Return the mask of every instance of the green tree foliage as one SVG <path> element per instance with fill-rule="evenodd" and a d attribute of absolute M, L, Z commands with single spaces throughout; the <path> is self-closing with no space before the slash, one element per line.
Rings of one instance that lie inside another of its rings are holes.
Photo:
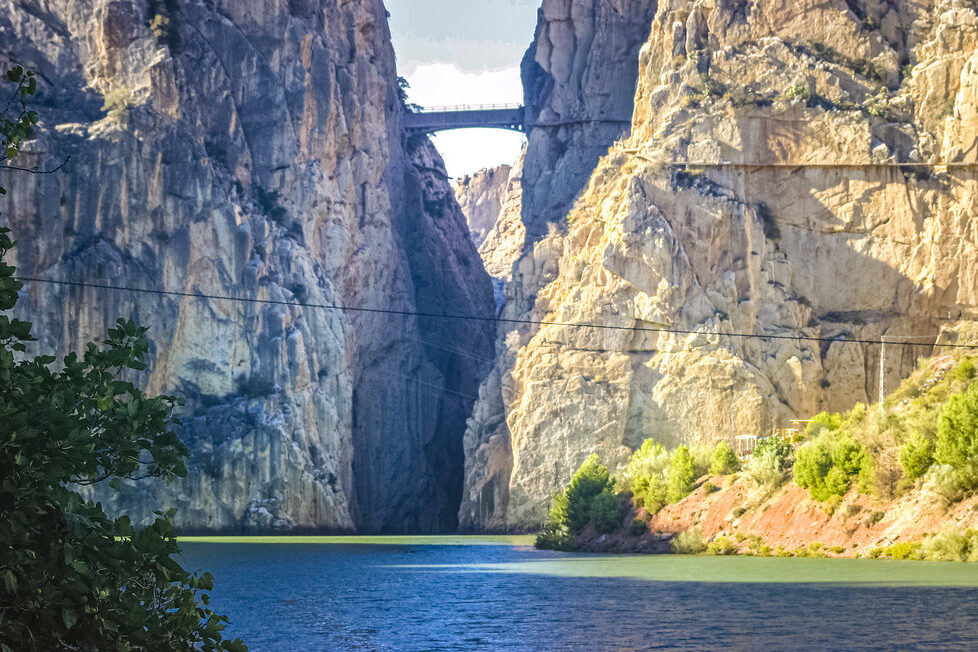
<path fill-rule="evenodd" d="M 905 476 L 912 481 L 923 476 L 934 462 L 934 441 L 916 432 L 904 442 L 899 451 L 899 460 Z"/>
<path fill-rule="evenodd" d="M 759 441 L 748 465 L 748 471 L 755 482 L 769 487 L 780 485 L 784 480 L 792 464 L 793 447 L 790 443 L 777 437 L 769 437 Z"/>
<path fill-rule="evenodd" d="M 938 463 L 952 466 L 957 474 L 960 485 L 963 489 L 970 490 L 978 486 L 978 382 L 950 398 L 941 412 L 934 458 Z"/>
<path fill-rule="evenodd" d="M 670 502 L 677 502 L 686 496 L 693 490 L 696 477 L 696 471 L 692 455 L 688 447 L 681 444 L 673 453 L 668 472 L 668 498 Z"/>
<path fill-rule="evenodd" d="M 0 443 L 0 612 L 0 649 L 7 650 L 104 649 L 108 640 L 114 649 L 164 649 L 245 650 L 241 642 L 221 640 L 227 619 L 206 608 L 213 577 L 189 575 L 171 556 L 179 552 L 171 523 L 173 512 L 163 513 L 147 528 L 135 528 L 126 516 L 110 520 L 101 507 L 71 488 L 106 480 L 152 476 L 167 479 L 185 475 L 185 449 L 171 428 L 174 397 L 146 397 L 134 384 L 119 379 L 121 372 L 145 369 L 146 329 L 121 320 L 102 347 L 90 343 L 82 355 L 67 354 L 59 370 L 52 369 L 53 356 L 41 356 L 19 362 L 14 353 L 26 354 L 31 324 L 0 314 L 0 420 L 3 424 L 3 439 Z M 13 308 L 21 285 L 3 259 L 13 245 L 6 229 L 0 229 L 0 312 Z"/>
<path fill-rule="evenodd" d="M 565 493 L 566 501 L 565 522 L 568 532 L 574 535 L 579 534 L 590 521 L 592 517 L 592 508 L 594 499 L 605 490 L 613 490 L 613 484 L 609 471 L 605 466 L 601 464 L 597 455 L 592 453 L 585 461 L 572 478 Z"/>
<path fill-rule="evenodd" d="M 713 449 L 710 460 L 709 473 L 713 475 L 724 475 L 737 472 L 740 468 L 740 462 L 727 442 L 722 441 Z"/>
<path fill-rule="evenodd" d="M 836 436 L 828 433 L 801 447 L 797 452 L 794 468 L 794 479 L 798 485 L 809 490 L 810 495 L 816 500 L 824 502 L 844 495 L 848 490 L 854 477 L 867 478 L 871 467 L 871 460 L 866 450 L 847 433 Z"/>
<path fill-rule="evenodd" d="M 552 501 L 548 519 L 542 531 L 536 536 L 535 547 L 539 549 L 558 550 L 574 550 L 574 541 L 567 531 L 566 526 L 566 510 L 567 504 L 566 493 L 562 491 L 554 495 Z"/>
<path fill-rule="evenodd" d="M 621 525 L 625 508 L 620 497 L 614 493 L 614 483 L 607 468 L 601 464 L 597 454 L 591 454 L 574 474 L 566 490 L 557 494 L 553 500 L 548 520 L 535 543 L 537 548 L 569 550 L 574 548 L 574 537 L 580 534 L 589 523 L 593 523 L 598 531 L 609 532 Z"/>
<path fill-rule="evenodd" d="M 644 506 L 649 513 L 657 513 L 668 501 L 667 496 L 666 473 L 669 466 L 671 454 L 651 438 L 645 441 L 639 449 L 634 452 L 622 474 L 621 484 L 624 491 L 632 491 L 634 501 L 637 506 Z"/>
<path fill-rule="evenodd" d="M 36 79 L 33 72 L 25 71 L 22 66 L 14 66 L 5 73 L 5 81 L 17 85 L 7 107 L 0 116 L 0 162 L 12 159 L 19 153 L 22 142 L 34 136 L 34 127 L 38 122 L 38 114 L 28 108 L 28 99 L 36 93 Z M 13 114 L 8 113 L 11 106 L 15 107 Z M 6 190 L 0 187 L 0 194 L 5 194 Z"/>
<path fill-rule="evenodd" d="M 838 430 L 841 426 L 844 419 L 843 415 L 823 411 L 812 417 L 807 426 L 805 432 L 805 439 L 811 439 L 817 437 L 823 433 Z"/>
<path fill-rule="evenodd" d="M 80 485 L 153 476 L 167 480 L 187 474 L 184 462 L 187 452 L 171 428 L 176 399 L 169 396 L 149 397 L 119 376 L 145 369 L 146 330 L 121 319 L 101 347 L 90 343 L 82 354 L 70 353 L 56 368 L 54 356 L 27 357 L 32 324 L 4 315 L 15 306 L 22 285 L 14 277 L 14 268 L 4 262 L 13 245 L 7 228 L 0 228 L 0 650 L 247 650 L 241 642 L 222 640 L 227 619 L 207 608 L 213 577 L 188 574 L 171 556 L 179 552 L 172 527 L 173 512 L 161 513 L 152 525 L 137 529 L 125 515 L 111 520 L 98 505 L 75 490 Z M 27 109 L 26 100 L 37 88 L 32 74 L 14 66 L 5 78 L 18 86 L 11 104 L 20 107 L 15 116 L 0 115 L 0 144 L 3 161 L 16 156 L 23 141 L 32 136 L 38 115 Z"/>
<path fill-rule="evenodd" d="M 598 532 L 603 533 L 610 533 L 617 530 L 621 527 L 625 511 L 625 507 L 621 496 L 613 492 L 610 488 L 606 488 L 593 498 L 591 508 L 591 521 Z"/>

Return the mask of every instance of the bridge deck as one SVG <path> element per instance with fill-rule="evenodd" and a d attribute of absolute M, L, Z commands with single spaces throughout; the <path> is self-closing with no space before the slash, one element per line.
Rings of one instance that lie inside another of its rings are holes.
<path fill-rule="evenodd" d="M 406 131 L 411 135 L 452 129 L 471 128 L 500 128 L 518 131 L 526 131 L 525 119 L 526 113 L 524 107 L 509 107 L 488 109 L 476 108 L 464 108 L 445 110 L 435 110 L 413 113 L 406 113 L 404 124 Z"/>

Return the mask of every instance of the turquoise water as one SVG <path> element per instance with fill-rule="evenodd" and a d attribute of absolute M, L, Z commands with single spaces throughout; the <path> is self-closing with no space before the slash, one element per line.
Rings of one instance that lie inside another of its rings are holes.
<path fill-rule="evenodd" d="M 577 555 L 533 550 L 527 537 L 319 537 L 291 539 L 220 539 L 216 542 L 184 541 L 182 562 L 187 568 L 211 570 L 216 577 L 212 606 L 232 619 L 229 634 L 243 638 L 253 650 L 629 650 L 660 649 L 978 649 L 978 564 L 857 560 L 722 557 Z"/>

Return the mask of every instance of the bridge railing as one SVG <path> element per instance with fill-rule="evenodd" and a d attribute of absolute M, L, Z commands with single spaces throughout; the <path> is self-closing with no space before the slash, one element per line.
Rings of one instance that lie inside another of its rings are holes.
<path fill-rule="evenodd" d="M 488 110 L 514 110 L 522 108 L 521 104 L 516 103 L 514 104 L 489 104 L 467 105 L 441 106 L 423 107 L 416 113 L 435 113 Z"/>

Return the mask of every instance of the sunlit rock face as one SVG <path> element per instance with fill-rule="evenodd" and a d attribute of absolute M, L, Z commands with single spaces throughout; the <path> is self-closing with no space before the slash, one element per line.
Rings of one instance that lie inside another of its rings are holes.
<path fill-rule="evenodd" d="M 512 167 L 508 165 L 502 165 L 494 168 L 483 169 L 472 175 L 468 175 L 456 181 L 454 187 L 456 198 L 462 211 L 466 218 L 471 237 L 476 247 L 481 246 L 496 222 L 507 191 L 507 185 Z"/>
<path fill-rule="evenodd" d="M 513 272 L 542 282 L 542 291 L 520 295 L 508 286 L 508 310 L 525 300 L 528 318 L 595 327 L 543 326 L 504 334 L 497 366 L 483 386 L 466 438 L 467 480 L 461 521 L 474 529 L 529 529 L 544 520 L 551 495 L 593 451 L 614 468 L 647 436 L 668 444 L 716 440 L 743 432 L 759 433 L 823 409 L 837 410 L 875 399 L 881 347 L 832 340 L 912 337 L 926 345 L 950 319 L 975 314 L 977 300 L 974 168 L 888 165 L 895 162 L 975 162 L 978 113 L 975 89 L 978 16 L 971 3 L 926 1 L 824 3 L 813 0 L 670 0 L 660 3 L 641 53 L 631 134 L 609 149 L 560 227 L 529 241 Z M 886 347 L 885 384 L 892 388 L 929 349 L 902 345 Z M 614 76 L 615 70 L 591 68 L 591 76 Z M 777 337 L 744 339 L 727 333 L 747 333 Z M 576 62 L 573 40 L 563 56 Z M 524 186 L 524 199 L 533 195 L 532 180 Z"/>
<path fill-rule="evenodd" d="M 143 517 L 163 505 L 180 507 L 177 518 L 184 531 L 324 530 L 437 531 L 455 527 L 462 483 L 461 435 L 495 338 L 491 324 L 410 317 L 410 312 L 493 315 L 492 289 L 436 152 L 426 140 L 404 140 L 393 53 L 381 0 L 39 1 L 0 4 L 0 51 L 40 73 L 42 134 L 22 162 L 50 168 L 71 155 L 63 170 L 47 176 L 3 175 L 8 194 L 1 211 L 20 243 L 14 255 L 21 274 L 47 278 L 370 310 L 358 311 L 155 295 L 28 284 L 17 312 L 35 323 L 38 351 L 65 351 L 102 336 L 120 315 L 151 327 L 152 365 L 142 379 L 151 391 L 175 393 L 187 399 L 180 430 L 193 454 L 190 476 L 167 489 L 142 483 L 106 500 Z"/>
<path fill-rule="evenodd" d="M 488 270 L 495 278 L 505 280 L 500 314 L 504 321 L 531 317 L 537 293 L 556 277 L 562 245 L 559 235 L 568 211 L 585 187 L 602 154 L 629 129 L 638 74 L 640 46 L 647 40 L 656 6 L 655 0 L 544 0 L 540 11 L 534 40 L 521 65 L 526 105 L 536 126 L 528 134 L 526 147 L 517 165 L 513 168 L 499 217 L 479 250 Z M 465 437 L 466 483 L 460 517 L 463 527 L 473 529 L 507 529 L 514 526 L 507 513 L 512 460 L 512 437 L 506 419 L 516 395 L 512 373 L 516 354 L 534 331 L 503 321 L 496 345 L 496 364 L 482 389 Z"/>

